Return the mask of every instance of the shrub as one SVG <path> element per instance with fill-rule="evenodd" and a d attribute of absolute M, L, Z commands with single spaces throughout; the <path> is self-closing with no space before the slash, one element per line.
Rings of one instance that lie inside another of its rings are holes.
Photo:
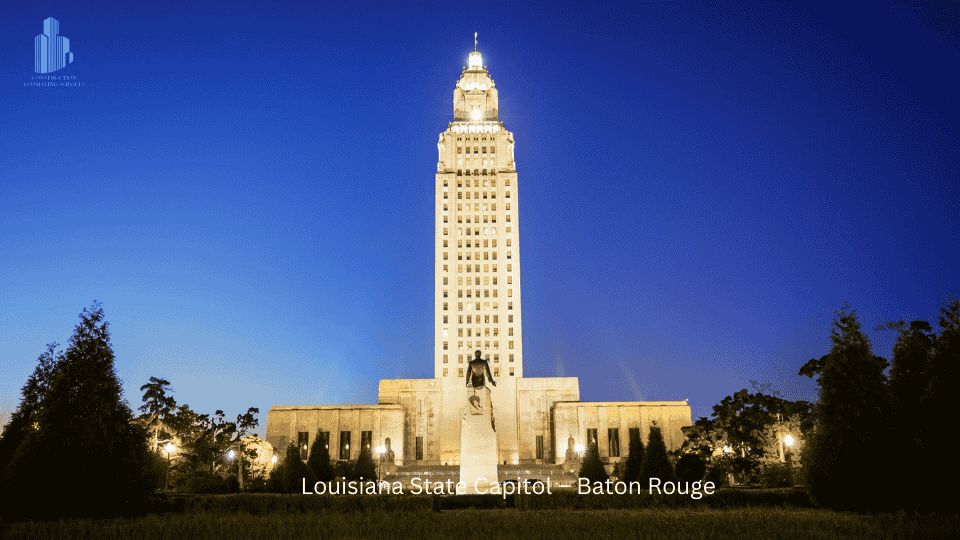
<path fill-rule="evenodd" d="M 761 473 L 759 480 L 762 487 L 793 487 L 793 475 L 790 467 L 786 464 L 777 463 L 766 467 Z"/>
<path fill-rule="evenodd" d="M 312 472 L 300 458 L 299 449 L 295 443 L 291 442 L 287 448 L 286 457 L 284 461 L 283 490 L 286 493 L 301 493 L 304 483 L 310 487 L 316 482 Z"/>
<path fill-rule="evenodd" d="M 697 454 L 692 453 L 688 453 L 681 456 L 677 462 L 676 473 L 680 480 L 691 482 L 702 480 L 706 473 L 706 463 L 704 459 Z"/>
<path fill-rule="evenodd" d="M 579 473 L 579 477 L 590 479 L 591 486 L 595 481 L 606 482 L 609 478 L 599 456 L 598 448 L 596 442 L 592 442 L 588 448 L 587 455 L 582 464 Z"/>
<path fill-rule="evenodd" d="M 676 481 L 676 476 L 673 467 L 668 459 L 665 444 L 662 435 L 660 426 L 652 425 L 648 437 L 648 443 L 645 450 L 640 473 L 639 480 L 641 486 L 649 485 L 650 478 L 659 478 L 661 482 Z"/>

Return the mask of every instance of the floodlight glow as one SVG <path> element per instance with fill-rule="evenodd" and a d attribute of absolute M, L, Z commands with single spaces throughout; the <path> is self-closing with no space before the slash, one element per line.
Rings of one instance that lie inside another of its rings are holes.
<path fill-rule="evenodd" d="M 731 453 L 732 451 L 729 445 L 725 445 L 727 446 L 724 446 L 723 451 L 726 453 Z"/>
<path fill-rule="evenodd" d="M 469 64 L 468 64 L 471 69 L 476 68 L 481 68 L 483 64 L 482 63 L 482 56 L 479 52 L 474 52 L 469 54 Z"/>
<path fill-rule="evenodd" d="M 165 450 L 166 448 L 167 453 L 172 453 L 175 449 L 174 445 L 173 444 L 168 442 L 166 445 Z"/>
<path fill-rule="evenodd" d="M 784 438 L 784 443 L 788 446 L 793 446 L 795 440 L 791 435 L 787 434 Z"/>
<path fill-rule="evenodd" d="M 474 109 L 471 114 L 472 119 L 476 121 L 481 119 L 482 115 L 482 112 L 478 109 Z"/>
<path fill-rule="evenodd" d="M 231 459 L 233 459 L 235 454 L 233 450 L 230 450 L 228 454 L 228 457 Z"/>

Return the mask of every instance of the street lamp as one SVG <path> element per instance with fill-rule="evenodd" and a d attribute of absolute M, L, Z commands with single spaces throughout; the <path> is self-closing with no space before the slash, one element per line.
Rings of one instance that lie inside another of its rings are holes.
<path fill-rule="evenodd" d="M 172 443 L 168 442 L 165 446 L 165 450 L 167 454 L 168 462 L 168 466 L 166 472 L 165 485 L 165 489 L 169 490 L 169 471 L 171 464 L 170 454 L 176 449 Z"/>

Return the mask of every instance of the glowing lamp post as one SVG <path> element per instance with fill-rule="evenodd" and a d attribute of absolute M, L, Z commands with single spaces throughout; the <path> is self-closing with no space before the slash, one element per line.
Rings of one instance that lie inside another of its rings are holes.
<path fill-rule="evenodd" d="M 169 490 L 169 471 L 171 464 L 171 459 L 170 454 L 176 449 L 172 443 L 168 442 L 165 446 L 165 450 L 167 454 L 168 464 L 166 472 L 165 485 L 165 489 Z"/>

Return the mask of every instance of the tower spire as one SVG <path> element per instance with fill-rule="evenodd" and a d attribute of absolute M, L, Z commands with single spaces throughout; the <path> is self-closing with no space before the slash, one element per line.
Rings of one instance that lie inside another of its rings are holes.
<path fill-rule="evenodd" d="M 478 51 L 477 50 L 477 32 L 475 32 L 475 43 L 474 52 Z"/>

